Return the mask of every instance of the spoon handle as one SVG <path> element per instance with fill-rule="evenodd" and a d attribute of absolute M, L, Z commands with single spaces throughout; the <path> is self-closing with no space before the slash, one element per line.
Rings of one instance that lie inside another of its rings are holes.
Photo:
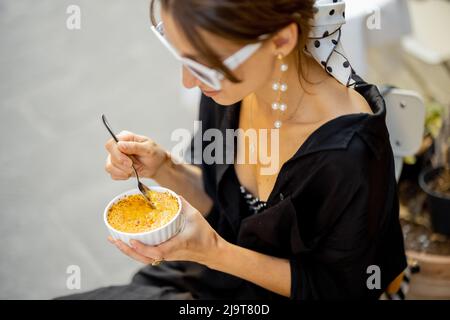
<path fill-rule="evenodd" d="M 116 142 L 117 144 L 119 141 L 113 130 L 106 117 L 103 113 L 102 116 L 102 120 L 104 124 L 108 131 Z M 132 167 L 135 173 L 136 177 L 139 183 L 139 177 L 136 170 L 134 166 L 135 160 L 133 156 L 131 155 L 127 155 L 132 161 Z"/>
<path fill-rule="evenodd" d="M 105 126 L 115 141 L 118 143 L 119 141 L 111 127 L 105 115 L 103 113 L 102 116 L 102 120 Z"/>
<path fill-rule="evenodd" d="M 134 165 L 136 161 L 132 155 L 128 155 L 132 162 L 132 168 L 135 174 L 138 183 L 138 187 L 144 197 L 148 202 L 152 208 L 155 208 L 155 206 L 147 194 L 148 189 L 145 185 L 141 183 L 138 173 Z M 104 124 L 108 131 L 116 142 L 117 144 L 119 141 L 114 132 L 105 115 L 103 113 L 102 116 L 102 120 Z"/>

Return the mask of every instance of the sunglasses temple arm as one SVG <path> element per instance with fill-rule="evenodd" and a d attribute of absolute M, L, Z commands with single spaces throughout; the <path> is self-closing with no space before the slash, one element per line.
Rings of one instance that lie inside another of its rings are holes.
<path fill-rule="evenodd" d="M 249 58 L 260 48 L 262 44 L 260 43 L 253 43 L 255 44 L 250 44 L 244 47 L 224 61 L 224 65 L 231 70 L 233 70 L 237 68 L 238 67 Z"/>
<path fill-rule="evenodd" d="M 178 53 L 170 44 L 165 38 L 164 36 L 160 34 L 160 33 L 155 26 L 152 26 L 151 28 L 153 32 L 156 36 L 171 53 L 179 60 L 181 59 L 180 55 Z"/>

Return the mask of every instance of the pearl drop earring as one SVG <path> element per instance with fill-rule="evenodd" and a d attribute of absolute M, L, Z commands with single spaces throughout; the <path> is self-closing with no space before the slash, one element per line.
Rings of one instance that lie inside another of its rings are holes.
<path fill-rule="evenodd" d="M 277 56 L 277 60 L 281 63 L 279 69 L 281 72 L 280 79 L 272 84 L 272 89 L 276 92 L 277 96 L 276 101 L 272 103 L 272 109 L 275 111 L 285 112 L 288 108 L 287 104 L 282 102 L 282 95 L 286 93 L 288 89 L 288 84 L 283 82 L 284 74 L 288 71 L 289 67 L 287 63 L 284 62 L 284 57 L 281 53 Z M 274 127 L 277 129 L 281 128 L 282 122 L 279 118 L 274 123 Z"/>

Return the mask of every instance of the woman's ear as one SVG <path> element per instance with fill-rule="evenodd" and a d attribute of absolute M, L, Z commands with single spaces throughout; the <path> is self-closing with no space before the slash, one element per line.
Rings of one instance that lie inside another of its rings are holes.
<path fill-rule="evenodd" d="M 298 38 L 298 27 L 296 23 L 291 23 L 291 24 L 282 29 L 276 33 L 272 40 L 274 51 L 274 55 L 277 56 L 281 54 L 284 56 L 288 56 L 293 50 L 297 48 Z"/>

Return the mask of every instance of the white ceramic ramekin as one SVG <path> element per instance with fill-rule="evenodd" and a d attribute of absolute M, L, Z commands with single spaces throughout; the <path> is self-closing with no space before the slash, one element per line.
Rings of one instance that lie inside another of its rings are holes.
<path fill-rule="evenodd" d="M 173 195 L 178 200 L 179 209 L 177 213 L 170 222 L 163 226 L 146 232 L 136 233 L 129 233 L 116 230 L 108 223 L 107 217 L 109 209 L 115 203 L 129 195 L 140 194 L 140 190 L 136 189 L 130 190 L 115 197 L 107 206 L 104 211 L 104 221 L 112 237 L 116 240 L 120 240 L 129 245 L 131 239 L 137 240 L 148 245 L 157 245 L 168 240 L 177 234 L 181 229 L 183 222 L 183 216 L 181 213 L 181 209 L 182 205 L 180 197 L 174 192 L 166 188 L 157 186 L 153 186 L 148 188 L 157 192 L 167 192 Z"/>

